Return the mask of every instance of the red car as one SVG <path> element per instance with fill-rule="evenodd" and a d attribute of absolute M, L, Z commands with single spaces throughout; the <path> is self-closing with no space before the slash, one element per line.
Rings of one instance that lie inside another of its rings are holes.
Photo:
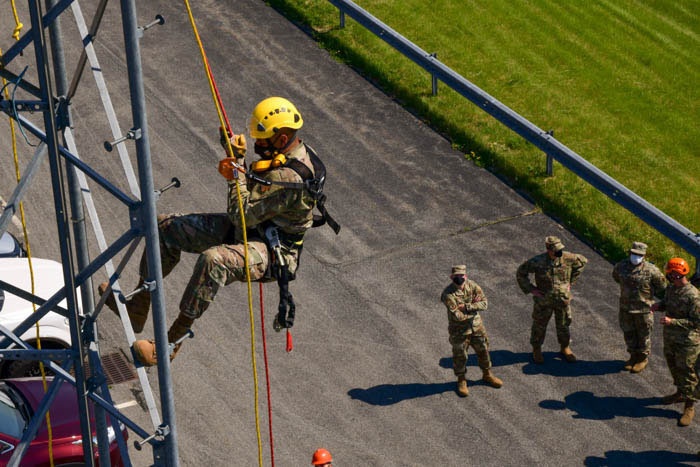
<path fill-rule="evenodd" d="M 44 395 L 42 379 L 34 377 L 0 380 L 0 467 L 7 465 L 35 411 L 39 406 Z M 69 382 L 63 382 L 49 410 L 52 433 L 52 453 L 55 467 L 84 465 L 83 443 L 75 389 Z M 49 466 L 48 433 L 45 418 L 22 459 L 21 465 L 42 466 Z M 108 420 L 111 466 L 124 466 L 113 430 Z M 93 434 L 92 447 L 96 462 L 99 462 L 91 402 L 90 407 Z M 128 437 L 127 429 L 121 428 L 125 442 Z M 51 384 L 53 377 L 47 377 L 47 385 Z"/>

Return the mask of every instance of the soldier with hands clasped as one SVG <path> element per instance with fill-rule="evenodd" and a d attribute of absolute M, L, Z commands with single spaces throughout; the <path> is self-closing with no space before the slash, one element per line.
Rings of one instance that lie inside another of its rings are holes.
<path fill-rule="evenodd" d="M 476 352 L 479 366 L 482 370 L 484 383 L 499 389 L 503 384 L 501 380 L 493 375 L 491 371 L 491 362 L 488 350 L 489 344 L 488 337 L 479 312 L 487 310 L 488 302 L 480 286 L 473 281 L 467 278 L 465 265 L 452 266 L 450 278 L 453 282 L 445 288 L 441 296 L 441 300 L 447 308 L 449 341 L 452 346 L 454 372 L 458 379 L 457 384 L 457 391 L 460 396 L 465 397 L 469 394 L 466 378 L 467 349 L 470 345 Z"/>

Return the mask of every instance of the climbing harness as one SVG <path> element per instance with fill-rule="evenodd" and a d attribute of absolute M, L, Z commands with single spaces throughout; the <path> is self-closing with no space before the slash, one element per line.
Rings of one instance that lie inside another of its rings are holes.
<path fill-rule="evenodd" d="M 288 249 L 296 249 L 300 258 L 303 246 L 303 234 L 297 235 L 280 232 L 274 224 L 270 223 L 264 230 L 264 238 L 267 244 L 270 258 L 267 275 L 277 280 L 279 291 L 279 300 L 278 313 L 273 323 L 273 328 L 278 332 L 285 328 L 289 330 L 294 324 L 296 308 L 294 300 L 289 288 L 289 282 L 295 279 L 295 274 L 289 271 L 289 266 L 285 260 L 282 251 L 282 242 Z M 296 190 L 306 190 L 314 200 L 314 205 L 322 215 L 314 215 L 312 227 L 318 227 L 327 224 L 338 234 L 341 226 L 334 220 L 325 207 L 326 196 L 323 192 L 326 176 L 325 166 L 312 148 L 305 145 L 308 154 L 314 168 L 314 174 L 304 163 L 297 159 L 286 160 L 282 166 L 290 168 L 301 178 L 303 182 L 292 182 L 272 181 L 260 178 L 255 175 L 257 171 L 253 164 L 253 174 L 249 174 L 250 179 L 267 186 L 273 185 Z M 292 337 L 288 333 L 288 341 Z"/>
<path fill-rule="evenodd" d="M 317 227 L 328 224 L 337 235 L 341 227 L 332 217 L 328 212 L 325 206 L 327 197 L 323 191 L 326 178 L 326 167 L 311 146 L 304 144 L 314 168 L 314 173 L 302 162 L 296 159 L 289 159 L 282 165 L 295 171 L 301 178 L 303 182 L 291 182 L 273 181 L 267 180 L 253 174 L 247 174 L 247 177 L 258 183 L 269 186 L 272 185 L 293 189 L 305 189 L 313 197 L 315 204 L 321 215 L 314 215 L 312 227 Z"/>

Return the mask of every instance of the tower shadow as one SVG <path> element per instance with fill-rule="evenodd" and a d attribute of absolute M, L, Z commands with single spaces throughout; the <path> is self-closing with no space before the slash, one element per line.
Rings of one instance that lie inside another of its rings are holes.
<path fill-rule="evenodd" d="M 348 394 L 352 399 L 359 400 L 371 405 L 384 406 L 392 405 L 407 400 L 431 396 L 455 390 L 455 382 L 444 382 L 442 383 L 418 383 L 396 384 L 384 384 L 371 387 L 366 389 L 356 388 L 349 390 Z"/>

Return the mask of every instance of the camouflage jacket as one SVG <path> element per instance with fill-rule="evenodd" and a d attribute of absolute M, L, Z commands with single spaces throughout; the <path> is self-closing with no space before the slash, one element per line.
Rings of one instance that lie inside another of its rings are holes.
<path fill-rule="evenodd" d="M 662 298 L 667 285 L 666 279 L 659 269 L 651 263 L 644 261 L 638 265 L 633 265 L 627 258 L 616 264 L 613 269 L 612 277 L 620 286 L 619 310 L 623 312 L 634 313 L 649 313 L 655 297 Z"/>
<path fill-rule="evenodd" d="M 312 212 L 315 201 L 305 188 L 294 189 L 273 184 L 268 186 L 250 179 L 245 184 L 241 176 L 239 184 L 247 230 L 269 221 L 276 225 L 282 232 L 290 234 L 302 234 L 312 226 L 313 220 Z M 260 174 L 263 179 L 274 182 L 280 182 L 303 183 L 302 179 L 292 168 L 282 166 Z M 229 217 L 236 228 L 236 238 L 241 240 L 240 217 L 235 181 L 229 181 L 228 212 Z M 307 152 L 304 144 L 300 144 L 292 151 L 286 155 L 287 159 L 295 158 L 301 161 L 313 172 L 313 166 Z"/>
<path fill-rule="evenodd" d="M 476 282 L 468 279 L 464 284 L 463 290 L 453 282 L 445 288 L 441 295 L 441 300 L 445 305 L 447 309 L 448 319 L 448 330 L 451 332 L 469 327 L 476 328 L 482 325 L 482 321 L 479 312 L 487 309 L 488 305 L 488 301 L 481 288 Z M 464 304 L 464 312 L 460 311 L 458 308 L 460 304 Z"/>
<path fill-rule="evenodd" d="M 691 284 L 689 283 L 679 288 L 671 285 L 666 288 L 665 295 L 659 304 L 659 310 L 665 312 L 667 317 L 672 319 L 672 323 L 664 327 L 664 337 L 669 336 L 688 337 L 695 343 L 700 343 L 700 292 Z"/>
<path fill-rule="evenodd" d="M 588 260 L 582 255 L 564 251 L 562 257 L 551 259 L 546 252 L 532 258 L 521 264 L 517 270 L 516 277 L 519 286 L 524 293 L 531 293 L 534 287 L 545 293 L 543 300 L 554 303 L 567 303 L 571 300 L 570 285 L 575 283 L 585 267 Z M 529 275 L 534 273 L 535 285 L 531 283 Z"/>

